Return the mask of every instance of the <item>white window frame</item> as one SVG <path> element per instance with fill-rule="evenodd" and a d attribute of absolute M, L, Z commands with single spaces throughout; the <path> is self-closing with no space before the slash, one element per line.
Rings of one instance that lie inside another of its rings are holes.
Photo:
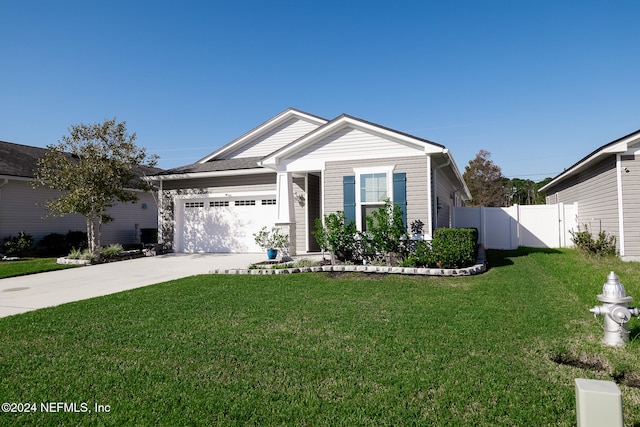
<path fill-rule="evenodd" d="M 361 175 L 372 174 L 378 174 L 385 173 L 386 175 L 387 197 L 392 203 L 394 199 L 393 190 L 393 174 L 395 169 L 395 165 L 386 165 L 384 166 L 358 168 L 354 168 L 355 179 L 356 219 L 356 226 L 359 231 L 363 231 L 363 226 L 362 209 L 363 205 L 372 204 L 379 204 L 378 202 L 374 203 L 363 203 L 361 199 Z"/>

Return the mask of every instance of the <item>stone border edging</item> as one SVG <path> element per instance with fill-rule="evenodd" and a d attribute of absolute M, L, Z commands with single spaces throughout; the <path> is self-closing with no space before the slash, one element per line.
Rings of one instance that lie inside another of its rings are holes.
<path fill-rule="evenodd" d="M 470 267 L 455 269 L 429 268 L 395 267 L 382 266 L 344 265 L 332 265 L 312 267 L 291 268 L 279 269 L 219 269 L 211 270 L 209 274 L 230 274 L 253 275 L 266 275 L 289 274 L 316 272 L 359 272 L 368 273 L 391 274 L 417 275 L 430 276 L 466 276 L 479 274 L 486 271 L 486 263 L 481 263 Z"/>

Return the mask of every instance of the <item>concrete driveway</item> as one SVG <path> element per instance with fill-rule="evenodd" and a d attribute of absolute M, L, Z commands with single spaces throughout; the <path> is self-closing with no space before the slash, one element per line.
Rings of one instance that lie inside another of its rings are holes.
<path fill-rule="evenodd" d="M 247 268 L 250 264 L 265 260 L 265 254 L 169 254 L 157 256 L 69 269 L 11 278 L 0 279 L 0 318 L 37 309 L 114 293 L 199 274 L 205 274 L 215 269 Z"/>

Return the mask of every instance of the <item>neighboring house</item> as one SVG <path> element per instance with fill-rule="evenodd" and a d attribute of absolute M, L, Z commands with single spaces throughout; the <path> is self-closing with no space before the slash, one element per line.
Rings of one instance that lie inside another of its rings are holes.
<path fill-rule="evenodd" d="M 444 146 L 347 115 L 342 115 L 330 121 L 295 109 L 288 109 L 193 164 L 161 172 L 150 178 L 158 181 L 161 202 L 159 208 L 160 240 L 178 252 L 259 252 L 252 236 L 262 227 L 281 226 L 291 237 L 290 254 L 320 251 L 312 235 L 315 219 L 343 210 L 347 219 L 355 222 L 359 230 L 365 227 L 365 216 L 389 199 L 402 207 L 407 227 L 414 220 L 423 220 L 426 238 L 430 238 L 435 227 L 449 227 L 449 207 L 463 205 L 471 196 L 449 151 Z"/>
<path fill-rule="evenodd" d="M 577 203 L 578 208 L 577 223 L 582 227 L 586 224 L 596 237 L 601 230 L 616 236 L 619 254 L 623 260 L 640 260 L 640 130 L 605 145 L 599 148 L 566 170 L 540 189 L 547 192 L 547 204 L 570 203 Z"/>
<path fill-rule="evenodd" d="M 21 230 L 33 236 L 36 242 L 46 235 L 53 233 L 65 234 L 69 231 L 86 231 L 86 219 L 78 214 L 70 214 L 63 217 L 47 216 L 48 212 L 43 205 L 46 200 L 55 198 L 59 195 L 57 191 L 42 187 L 33 188 L 34 174 L 38 159 L 42 158 L 47 151 L 46 149 L 0 141 L 0 244 L 4 237 L 17 236 Z M 157 205 L 154 192 L 138 192 L 139 201 L 135 203 L 116 204 L 108 212 L 115 220 L 102 226 L 102 244 L 120 243 L 124 244 L 140 242 L 140 230 L 144 228 L 157 228 Z M 159 169 L 149 168 L 144 171 L 148 174 L 158 173 Z"/>

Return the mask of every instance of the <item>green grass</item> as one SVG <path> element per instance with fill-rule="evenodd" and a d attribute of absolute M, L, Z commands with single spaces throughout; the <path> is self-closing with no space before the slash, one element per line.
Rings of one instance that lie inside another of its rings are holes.
<path fill-rule="evenodd" d="M 27 259 L 23 259 L 14 261 L 0 261 L 0 279 L 10 277 L 25 275 L 74 267 L 71 265 L 62 265 L 56 263 L 56 258 L 31 258 Z"/>
<path fill-rule="evenodd" d="M 587 260 L 572 250 L 523 250 L 511 252 L 489 252 L 490 269 L 486 274 L 468 277 L 417 277 L 327 273 L 265 276 L 204 275 L 0 319 L 0 398 L 9 402 L 37 402 L 38 414 L 0 414 L 1 425 L 372 425 L 527 425 L 570 426 L 576 424 L 574 377 L 629 381 L 640 371 L 640 329 L 638 319 L 631 320 L 632 341 L 623 349 L 602 347 L 602 322 L 588 313 L 610 270 L 617 271 L 629 295 L 640 298 L 640 265 L 612 260 Z M 41 401 L 110 405 L 109 413 L 40 413 Z M 640 423 L 640 389 L 621 384 L 627 426 Z"/>

